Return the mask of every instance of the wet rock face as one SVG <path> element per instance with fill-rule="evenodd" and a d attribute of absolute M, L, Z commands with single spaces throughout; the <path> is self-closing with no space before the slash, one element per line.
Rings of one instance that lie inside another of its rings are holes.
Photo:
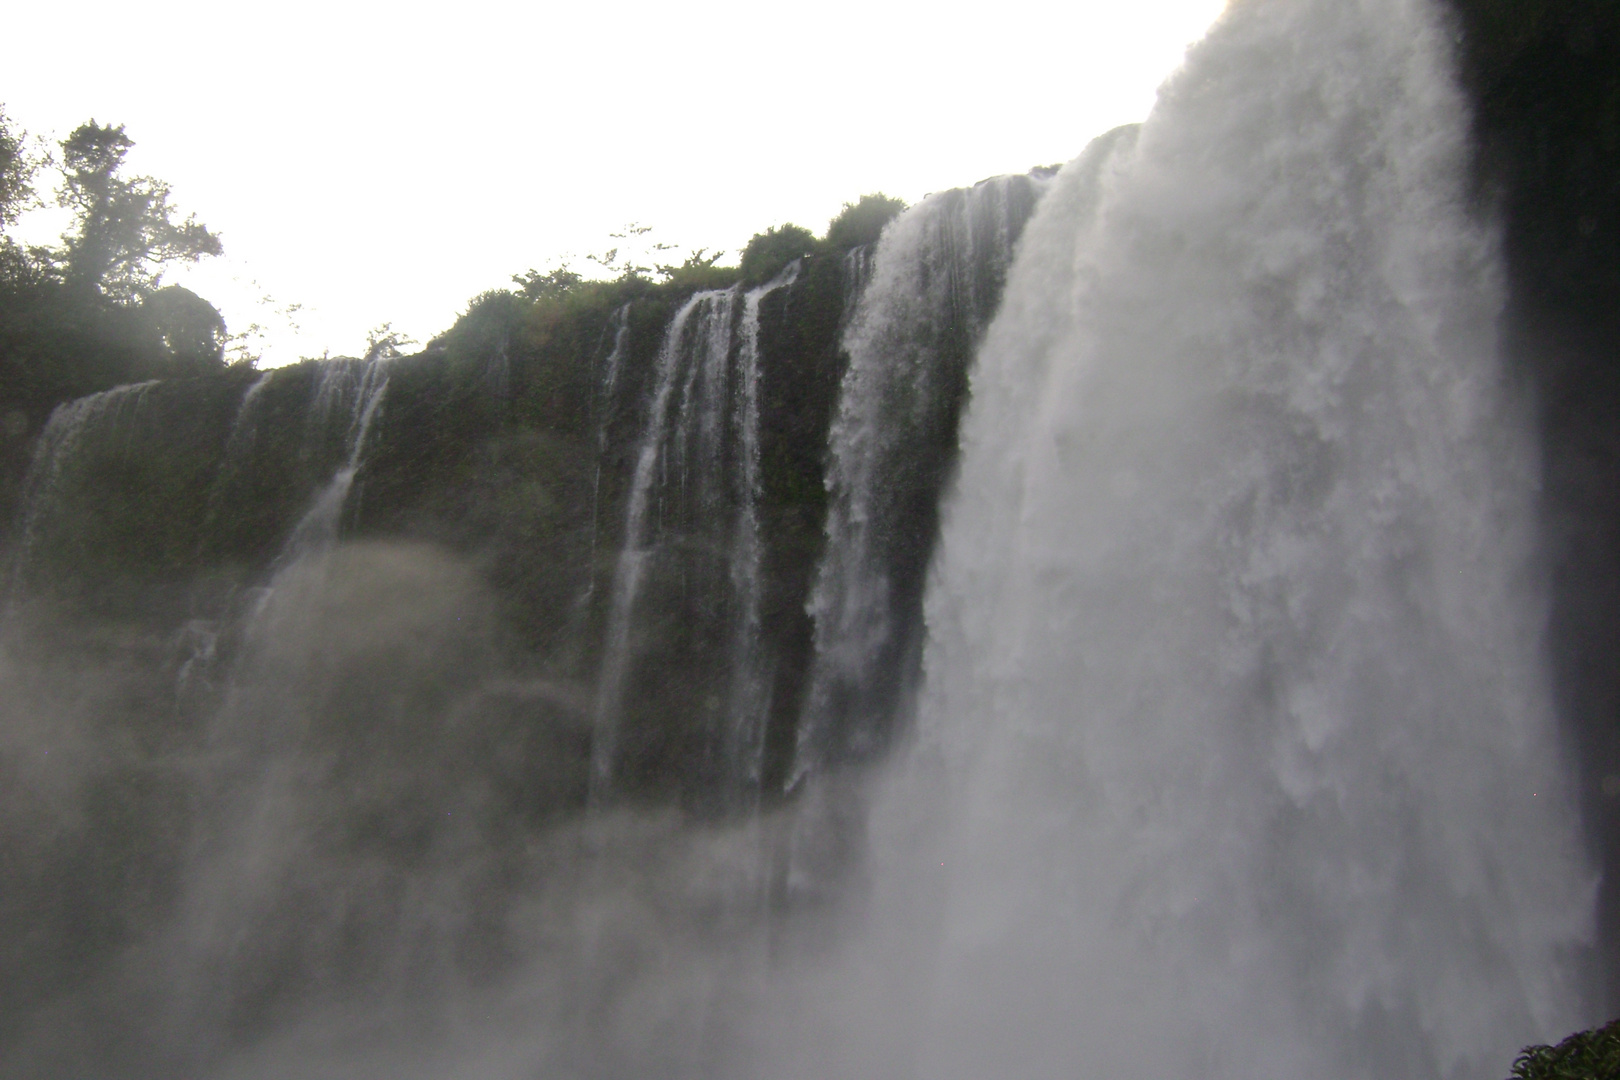
<path fill-rule="evenodd" d="M 1509 278 L 1508 353 L 1518 375 L 1533 387 L 1541 422 L 1543 528 L 1553 586 L 1550 639 L 1560 708 L 1581 773 L 1581 795 L 1589 842 L 1606 869 L 1600 902 L 1600 937 L 1611 1007 L 1620 1000 L 1620 840 L 1620 467 L 1620 8 L 1600 0 L 1554 0 L 1533 4 L 1508 4 L 1486 0 L 1450 0 L 1460 35 L 1463 82 L 1475 111 L 1476 178 L 1486 204 L 1500 216 Z"/>

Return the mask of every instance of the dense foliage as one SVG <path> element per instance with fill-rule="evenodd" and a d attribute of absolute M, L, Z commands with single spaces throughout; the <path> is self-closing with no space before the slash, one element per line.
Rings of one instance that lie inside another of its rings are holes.
<path fill-rule="evenodd" d="M 1526 1047 L 1514 1063 L 1510 1080 L 1613 1080 L 1620 1077 L 1620 1020 L 1616 1020 L 1603 1027 L 1571 1035 L 1555 1046 L 1537 1045 Z"/>
<path fill-rule="evenodd" d="M 903 201 L 880 193 L 863 195 L 856 203 L 846 203 L 842 211 L 829 225 L 826 236 L 826 244 L 835 249 L 846 249 L 864 245 L 875 244 L 884 227 L 907 207 Z"/>

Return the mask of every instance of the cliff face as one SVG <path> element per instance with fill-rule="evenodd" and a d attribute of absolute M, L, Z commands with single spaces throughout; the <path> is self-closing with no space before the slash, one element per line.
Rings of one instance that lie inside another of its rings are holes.
<path fill-rule="evenodd" d="M 1581 776 L 1582 806 L 1594 854 L 1605 868 L 1620 867 L 1620 506 L 1620 59 L 1620 8 L 1600 0 L 1451 0 L 1460 33 L 1463 82 L 1475 109 L 1477 176 L 1482 202 L 1503 221 L 1510 290 L 1507 352 L 1536 395 L 1542 437 L 1543 521 L 1552 585 L 1550 644 L 1560 709 Z M 1599 911 L 1610 1002 L 1620 1002 L 1620 890 L 1612 871 L 1604 876 Z"/>

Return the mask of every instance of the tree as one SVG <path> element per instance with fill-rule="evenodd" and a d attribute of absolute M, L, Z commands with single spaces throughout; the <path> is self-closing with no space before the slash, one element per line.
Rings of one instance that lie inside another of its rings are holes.
<path fill-rule="evenodd" d="M 523 274 L 513 276 L 512 280 L 520 287 L 521 294 L 531 301 L 560 299 L 579 287 L 585 281 L 581 274 L 572 271 L 566 262 L 544 274 L 532 268 Z M 477 307 L 483 297 L 479 297 L 472 306 Z"/>
<path fill-rule="evenodd" d="M 0 231 L 13 224 L 20 212 L 28 206 L 33 196 L 32 178 L 39 165 L 38 159 L 29 153 L 25 133 L 12 127 L 3 109 L 0 105 Z"/>
<path fill-rule="evenodd" d="M 793 260 L 814 252 L 817 246 L 814 236 L 807 230 L 794 224 L 785 224 L 754 235 L 742 253 L 740 264 L 741 277 L 746 284 L 761 284 L 771 279 Z"/>
<path fill-rule="evenodd" d="M 877 193 L 864 195 L 855 203 L 845 203 L 842 210 L 829 225 L 825 240 L 830 247 L 842 250 L 875 243 L 888 222 L 906 209 L 905 201 Z"/>
<path fill-rule="evenodd" d="M 1513 1064 L 1510 1080 L 1609 1080 L 1620 1075 L 1620 1020 L 1616 1020 L 1603 1027 L 1573 1034 L 1555 1046 L 1535 1045 L 1525 1047 Z"/>
<path fill-rule="evenodd" d="M 368 332 L 367 349 L 363 359 L 367 362 L 394 359 L 404 355 L 403 348 L 417 344 L 416 340 L 393 329 L 390 322 L 384 322 Z"/>
<path fill-rule="evenodd" d="M 93 119 L 77 128 L 62 144 L 65 181 L 58 200 L 77 215 L 77 230 L 63 237 L 62 271 L 67 286 L 82 295 L 98 295 L 118 301 L 132 300 L 154 290 L 166 264 L 221 254 L 220 239 L 192 216 L 175 222 L 168 184 L 149 177 L 122 178 L 119 173 L 132 142 L 122 126 L 98 125 Z"/>
<path fill-rule="evenodd" d="M 216 308 L 202 297 L 180 286 L 168 286 L 157 290 L 144 298 L 140 306 L 149 318 L 159 340 L 180 370 L 200 374 L 216 369 L 222 364 L 227 335 L 225 322 Z"/>

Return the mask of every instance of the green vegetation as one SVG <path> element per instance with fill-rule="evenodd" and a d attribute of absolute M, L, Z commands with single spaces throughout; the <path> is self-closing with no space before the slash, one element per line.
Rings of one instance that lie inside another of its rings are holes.
<path fill-rule="evenodd" d="M 749 285 L 763 284 L 773 278 L 792 261 L 814 252 L 818 246 L 815 237 L 807 230 L 790 223 L 755 235 L 743 251 L 740 266 L 742 278 Z"/>
<path fill-rule="evenodd" d="M 902 200 L 890 197 L 881 192 L 862 196 L 857 202 L 845 204 L 841 213 L 829 224 L 825 243 L 831 248 L 845 250 L 858 246 L 875 244 L 884 227 L 905 209 L 906 205 Z"/>
<path fill-rule="evenodd" d="M 1603 1027 L 1571 1035 L 1555 1046 L 1535 1045 L 1526 1047 L 1514 1062 L 1510 1080 L 1615 1080 L 1620 1077 L 1620 1018 Z"/>

